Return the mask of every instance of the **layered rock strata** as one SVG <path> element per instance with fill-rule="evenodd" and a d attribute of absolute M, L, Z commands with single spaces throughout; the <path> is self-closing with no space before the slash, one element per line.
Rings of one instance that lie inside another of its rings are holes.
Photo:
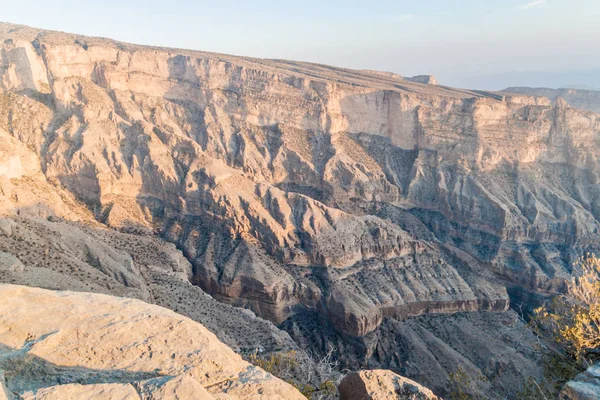
<path fill-rule="evenodd" d="M 102 225 L 139 237 L 158 236 L 176 245 L 190 265 L 166 269 L 198 287 L 185 292 L 186 299 L 201 295 L 200 288 L 222 302 L 248 309 L 283 326 L 293 326 L 299 315 L 315 314 L 351 343 L 376 332 L 386 320 L 425 314 L 490 311 L 507 314 L 510 292 L 545 294 L 560 291 L 575 259 L 584 252 L 598 250 L 600 203 L 598 176 L 600 117 L 561 100 L 515 94 L 462 90 L 402 78 L 393 74 L 351 70 L 300 62 L 256 59 L 192 51 L 145 47 L 1 23 L 0 34 L 0 209 L 14 221 L 62 218 L 103 229 Z M 90 276 L 114 279 L 120 294 L 151 299 L 141 267 L 127 260 L 122 251 L 114 256 L 121 272 L 116 274 L 93 256 L 87 260 Z M 5 244 L 4 251 L 22 260 L 32 257 Z M 49 263 L 30 260 L 22 268 L 46 268 Z M 92 291 L 100 285 L 86 279 L 78 279 Z M 12 280 L 24 277 L 12 263 Z"/>

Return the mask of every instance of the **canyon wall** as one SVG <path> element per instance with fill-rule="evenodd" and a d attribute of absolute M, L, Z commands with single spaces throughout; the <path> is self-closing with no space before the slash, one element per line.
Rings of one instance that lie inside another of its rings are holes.
<path fill-rule="evenodd" d="M 443 87 L 428 79 L 405 79 L 397 75 L 278 60 L 264 60 L 208 53 L 139 46 L 0 23 L 0 140 L 7 145 L 0 149 L 0 208 L 9 218 L 56 217 L 105 226 L 133 235 L 156 235 L 176 245 L 190 265 L 185 278 L 221 302 L 247 308 L 281 326 L 294 326 L 301 316 L 318 314 L 340 334 L 359 341 L 379 330 L 386 319 L 399 320 L 413 316 L 488 311 L 510 314 L 508 288 L 543 294 L 560 291 L 575 259 L 584 252 L 597 250 L 600 211 L 599 166 L 600 116 L 563 101 L 512 93 L 481 92 Z"/>

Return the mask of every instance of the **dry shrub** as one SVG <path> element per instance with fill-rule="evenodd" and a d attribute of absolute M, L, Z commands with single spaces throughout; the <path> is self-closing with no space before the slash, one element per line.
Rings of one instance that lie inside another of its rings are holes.
<path fill-rule="evenodd" d="M 598 352 L 600 348 L 600 259 L 595 256 L 589 255 L 581 257 L 576 265 L 576 269 L 580 273 L 568 283 L 566 293 L 556 297 L 546 305 L 535 310 L 532 322 L 536 331 L 550 339 L 565 352 L 581 362 L 588 364 L 598 357 Z"/>
<path fill-rule="evenodd" d="M 520 398 L 527 399 L 548 399 L 555 398 L 566 382 L 574 377 L 600 358 L 600 258 L 593 255 L 588 254 L 579 259 L 574 267 L 576 276 L 566 283 L 566 292 L 555 297 L 545 305 L 536 309 L 530 322 L 532 327 L 546 345 L 543 349 L 544 371 L 544 380 L 540 382 L 531 379 L 522 392 Z"/>
<path fill-rule="evenodd" d="M 337 399 L 337 387 L 344 375 L 339 369 L 338 362 L 333 359 L 331 351 L 322 357 L 315 357 L 303 351 L 293 351 L 273 353 L 268 355 L 262 355 L 256 351 L 247 356 L 248 361 L 253 364 L 289 383 L 295 387 L 307 398 L 313 400 Z"/>

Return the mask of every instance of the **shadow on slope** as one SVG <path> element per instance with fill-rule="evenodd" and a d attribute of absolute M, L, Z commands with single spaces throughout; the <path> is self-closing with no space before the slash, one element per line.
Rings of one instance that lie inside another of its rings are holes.
<path fill-rule="evenodd" d="M 164 376 L 159 374 L 147 372 L 134 372 L 122 370 L 99 370 L 76 366 L 60 366 L 28 352 L 36 341 L 29 341 L 19 350 L 0 343 L 0 368 L 4 373 L 7 388 L 14 393 L 21 393 L 25 391 L 35 391 L 42 388 L 59 385 L 75 383 L 84 385 L 88 384 L 111 383 L 129 383 Z M 51 333 L 37 339 L 40 341 L 51 335 Z"/>

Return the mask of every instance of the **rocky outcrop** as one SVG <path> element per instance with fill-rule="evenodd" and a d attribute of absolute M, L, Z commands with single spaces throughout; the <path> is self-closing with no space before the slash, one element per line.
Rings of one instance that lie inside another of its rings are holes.
<path fill-rule="evenodd" d="M 340 400 L 436 400 L 440 399 L 428 389 L 411 380 L 387 370 L 367 370 L 348 374 L 342 381 L 339 386 L 340 396 Z"/>
<path fill-rule="evenodd" d="M 567 102 L 571 106 L 583 110 L 591 111 L 596 113 L 600 113 L 600 91 L 593 90 L 573 89 L 566 88 L 564 89 L 537 88 L 523 87 L 509 87 L 503 91 L 509 93 L 520 93 L 529 96 L 535 96 L 544 97 L 556 101 L 560 98 Z"/>
<path fill-rule="evenodd" d="M 172 311 L 136 300 L 111 297 L 105 295 L 50 291 L 11 285 L 0 285 L 0 370 L 4 371 L 4 380 L 7 390 L 26 399 L 54 399 L 107 398 L 139 399 L 178 398 L 182 399 L 225 398 L 304 399 L 302 395 L 290 385 L 247 363 L 201 325 Z"/>
<path fill-rule="evenodd" d="M 413 82 L 422 83 L 432 85 L 437 85 L 438 83 L 437 79 L 434 76 L 430 75 L 418 75 L 416 76 L 404 78 L 406 79 Z"/>
<path fill-rule="evenodd" d="M 584 372 L 578 375 L 572 380 L 566 383 L 565 386 L 560 395 L 560 399 L 567 400 L 593 400 L 600 399 L 600 365 L 597 364 L 590 367 Z"/>
<path fill-rule="evenodd" d="M 108 399 L 141 400 L 161 400 L 172 399 L 209 400 L 222 397 L 212 395 L 194 379 L 186 375 L 181 375 L 174 377 L 163 377 L 150 379 L 133 384 L 123 383 L 69 384 L 63 384 L 26 392 L 21 395 L 21 399 L 35 400 L 68 400 L 95 399 L 99 400 Z"/>

